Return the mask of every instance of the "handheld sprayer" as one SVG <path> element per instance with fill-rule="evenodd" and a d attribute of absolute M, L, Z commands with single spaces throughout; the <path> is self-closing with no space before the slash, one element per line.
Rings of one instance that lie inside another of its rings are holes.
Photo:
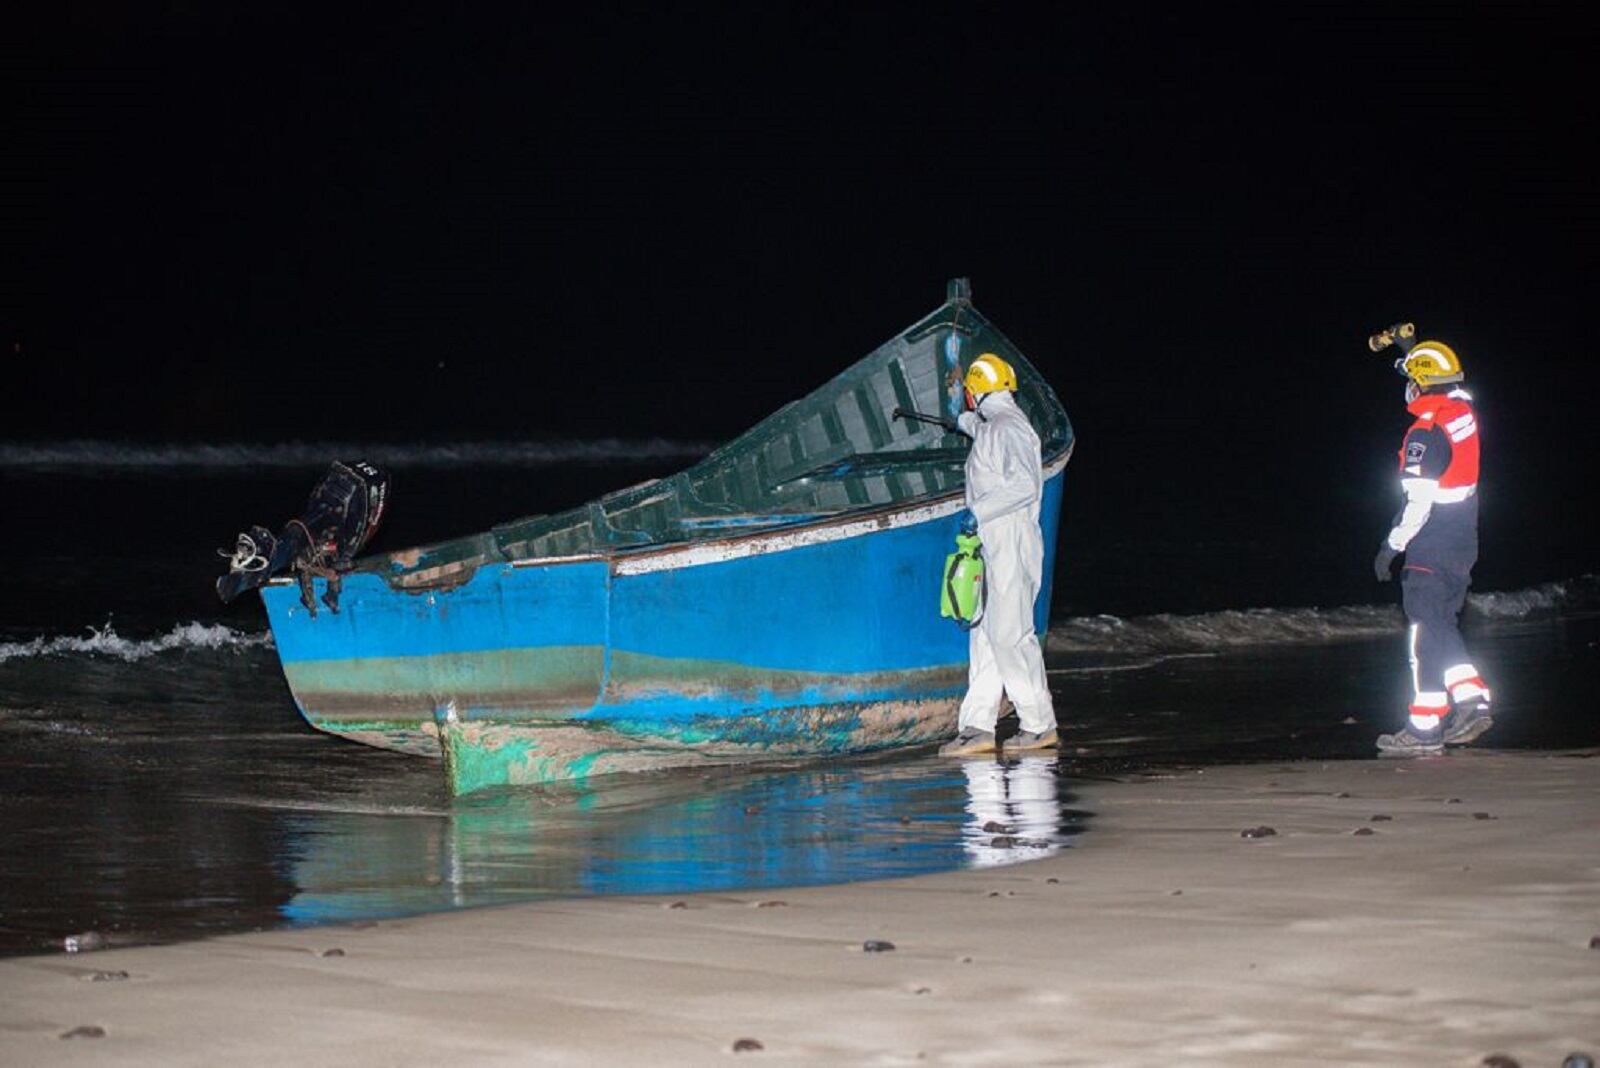
<path fill-rule="evenodd" d="M 957 534 L 957 551 L 947 556 L 941 586 L 941 616 L 952 619 L 964 630 L 971 630 L 981 619 L 986 603 L 985 567 L 980 540 L 975 532 Z"/>

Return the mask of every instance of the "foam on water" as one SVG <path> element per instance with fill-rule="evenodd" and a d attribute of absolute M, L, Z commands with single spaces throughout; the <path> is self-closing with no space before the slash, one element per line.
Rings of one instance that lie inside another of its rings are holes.
<path fill-rule="evenodd" d="M 1544 584 L 1518 591 L 1481 593 L 1469 595 L 1467 608 L 1470 613 L 1489 619 L 1503 619 L 1512 620 L 1543 617 L 1567 612 L 1590 611 L 1600 607 L 1600 575 L 1586 574 L 1575 578 Z"/>
<path fill-rule="evenodd" d="M 602 439 L 546 442 L 471 441 L 433 444 L 380 444 L 333 441 L 262 443 L 221 442 L 213 443 L 150 444 L 89 440 L 76 440 L 48 443 L 0 443 L 0 469 L 111 469 L 324 467 L 331 458 L 364 458 L 380 464 L 413 468 L 488 467 L 537 467 L 560 463 L 632 463 L 644 458 L 696 459 L 712 451 L 712 443 L 658 439 Z"/>
<path fill-rule="evenodd" d="M 176 625 L 166 633 L 143 639 L 129 639 L 118 635 L 110 623 L 98 628 L 90 627 L 87 635 L 75 636 L 37 637 L 28 641 L 0 643 L 0 664 L 10 660 L 49 657 L 94 656 L 133 662 L 160 654 L 183 650 L 218 650 L 270 646 L 272 640 L 269 632 L 244 632 L 223 625 L 191 622 Z"/>
<path fill-rule="evenodd" d="M 1324 644 L 1393 634 L 1405 621 L 1399 606 L 1358 605 L 1333 608 L 1265 608 L 1217 611 L 1190 615 L 1160 614 L 1129 619 L 1108 615 L 1053 620 L 1047 646 L 1054 653 L 1109 652 L 1146 655 L 1212 651 L 1270 645 Z M 1600 607 L 1600 576 L 1588 575 L 1517 591 L 1489 592 L 1469 596 L 1465 618 L 1504 622 L 1542 618 Z"/>
<path fill-rule="evenodd" d="M 1355 606 L 1331 609 L 1307 608 L 1230 610 L 1190 615 L 1160 614 L 1129 619 L 1108 615 L 1072 618 L 1053 622 L 1047 645 L 1052 652 L 1110 652 L 1140 654 L 1182 651 L 1202 651 L 1269 644 L 1307 644 L 1354 639 L 1394 632 L 1401 618 L 1395 607 Z"/>

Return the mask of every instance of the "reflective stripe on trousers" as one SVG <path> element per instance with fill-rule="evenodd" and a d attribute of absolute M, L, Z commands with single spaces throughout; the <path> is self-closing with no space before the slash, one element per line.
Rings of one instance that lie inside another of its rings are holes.
<path fill-rule="evenodd" d="M 1402 575 L 1402 603 L 1410 625 L 1408 641 L 1411 662 L 1413 695 L 1411 711 L 1413 725 L 1425 730 L 1449 711 L 1451 696 L 1461 701 L 1477 695 L 1487 699 L 1489 692 L 1471 663 L 1457 623 L 1470 583 L 1470 572 L 1476 553 L 1441 553 L 1409 554 Z"/>

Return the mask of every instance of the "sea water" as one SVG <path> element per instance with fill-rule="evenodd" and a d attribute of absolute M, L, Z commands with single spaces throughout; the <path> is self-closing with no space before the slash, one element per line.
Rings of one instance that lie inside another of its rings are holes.
<path fill-rule="evenodd" d="M 359 920 L 552 896 L 743 891 L 1009 864 L 1056 853 L 1094 826 L 1079 797 L 1085 781 L 1175 766 L 1246 760 L 1370 758 L 1375 733 L 1395 727 L 1407 687 L 1399 610 L 1353 585 L 1343 607 L 1297 606 L 1292 582 L 1259 608 L 1205 607 L 1203 588 L 1230 588 L 1215 538 L 1197 538 L 1183 570 L 1204 579 L 1173 591 L 1174 612 L 1087 612 L 1078 606 L 1148 605 L 1159 583 L 1076 561 L 1117 558 L 1090 525 L 1066 523 L 1046 658 L 1066 747 L 1058 754 L 972 761 L 942 760 L 926 749 L 861 758 L 612 777 L 584 787 L 505 790 L 451 799 L 436 763 L 348 743 L 310 730 L 294 710 L 256 599 L 221 607 L 210 588 L 233 534 L 254 522 L 276 527 L 298 511 L 325 458 L 358 454 L 345 444 L 138 449 L 82 443 L 49 448 L 0 447 L 0 489 L 7 497 L 5 607 L 0 617 L 0 953 L 54 951 L 81 933 L 115 946 L 298 923 Z M 472 444 L 358 450 L 397 469 L 393 508 L 377 545 L 392 548 L 468 532 L 680 469 L 703 445 L 595 442 L 506 448 Z M 1600 654 L 1599 581 L 1581 577 L 1474 595 L 1466 615 L 1469 643 L 1496 692 L 1495 747 L 1563 747 L 1600 745 L 1600 725 L 1586 712 Z M 1162 552 L 1182 553 L 1183 538 L 1167 537 Z"/>

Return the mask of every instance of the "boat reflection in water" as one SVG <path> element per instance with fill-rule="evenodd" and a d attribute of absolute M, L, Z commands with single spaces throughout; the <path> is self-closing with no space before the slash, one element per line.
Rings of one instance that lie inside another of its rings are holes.
<path fill-rule="evenodd" d="M 970 761 L 903 756 L 791 767 L 616 777 L 590 786 L 512 790 L 459 799 L 446 811 L 378 810 L 300 813 L 290 835 L 295 894 L 283 910 L 294 923 L 339 922 L 553 897 L 744 890 L 889 878 L 962 868 L 1011 864 L 1054 854 L 1083 829 L 1084 813 L 1072 809 L 1055 757 Z"/>

